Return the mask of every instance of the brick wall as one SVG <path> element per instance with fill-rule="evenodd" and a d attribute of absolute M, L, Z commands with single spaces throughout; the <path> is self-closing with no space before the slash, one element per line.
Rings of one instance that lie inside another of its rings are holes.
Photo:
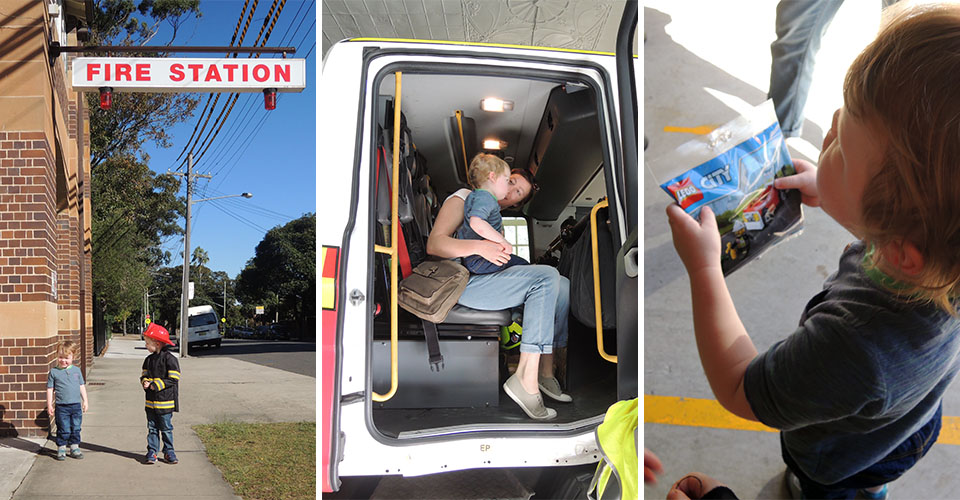
<path fill-rule="evenodd" d="M 52 273 L 55 268 L 56 235 L 54 227 L 56 196 L 53 156 L 48 143 L 41 132 L 0 132 L 0 302 L 20 302 L 43 301 L 55 302 L 52 286 Z"/>
<path fill-rule="evenodd" d="M 57 337 L 46 338 L 8 338 L 0 339 L 0 437 L 15 436 L 38 437 L 46 436 L 49 425 L 49 418 L 45 410 L 47 374 L 56 356 L 55 347 Z"/>

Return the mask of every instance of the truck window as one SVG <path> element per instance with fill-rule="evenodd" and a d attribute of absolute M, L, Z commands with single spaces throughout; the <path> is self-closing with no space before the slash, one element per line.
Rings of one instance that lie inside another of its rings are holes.
<path fill-rule="evenodd" d="M 513 253 L 529 261 L 530 259 L 530 247 L 527 223 L 526 218 L 516 217 L 503 217 L 504 238 L 513 246 Z"/>
<path fill-rule="evenodd" d="M 204 326 L 212 324 L 216 324 L 217 320 L 215 315 L 210 313 L 206 313 L 201 315 L 193 316 L 189 316 L 189 327 L 195 327 Z"/>

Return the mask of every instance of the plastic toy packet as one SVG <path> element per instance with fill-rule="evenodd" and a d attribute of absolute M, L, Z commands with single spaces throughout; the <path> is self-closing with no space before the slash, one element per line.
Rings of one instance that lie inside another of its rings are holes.
<path fill-rule="evenodd" d="M 772 101 L 768 100 L 739 117 L 702 136 L 685 143 L 666 155 L 648 163 L 648 167 L 662 189 L 688 213 L 698 219 L 703 206 L 709 206 L 715 215 L 721 236 L 721 262 L 723 273 L 727 275 L 783 240 L 801 232 L 803 217 L 799 191 L 793 190 L 778 190 L 773 187 L 775 177 L 793 175 L 795 171 L 776 117 Z"/>

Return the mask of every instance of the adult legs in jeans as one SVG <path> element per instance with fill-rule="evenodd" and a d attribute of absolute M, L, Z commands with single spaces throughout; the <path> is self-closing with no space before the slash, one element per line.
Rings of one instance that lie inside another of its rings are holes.
<path fill-rule="evenodd" d="M 82 417 L 82 410 L 81 403 L 74 403 L 70 404 L 58 404 L 55 408 L 55 418 L 57 429 L 55 443 L 60 447 L 80 443 L 80 436 Z"/>
<path fill-rule="evenodd" d="M 148 433 L 147 436 L 148 452 L 156 453 L 160 451 L 165 454 L 174 451 L 173 442 L 173 438 L 172 413 L 160 414 L 153 410 L 146 409 Z M 162 440 L 162 450 L 160 447 Z"/>
<path fill-rule="evenodd" d="M 803 113 L 814 71 L 816 54 L 819 50 L 822 37 L 843 1 L 839 0 L 782 0 L 777 4 L 776 17 L 777 40 L 771 44 L 772 63 L 768 97 L 773 99 L 777 116 L 785 137 L 795 137 L 801 134 L 804 117 Z M 881 0 L 882 9 L 892 5 L 898 0 Z"/>
<path fill-rule="evenodd" d="M 554 339 L 553 343 L 554 351 L 559 348 L 563 348 L 567 347 L 568 329 L 569 301 L 569 293 L 570 283 L 568 278 L 560 275 L 558 283 L 558 288 L 557 299 L 554 316 Z M 554 377 L 554 354 L 552 353 L 542 355 L 539 364 L 541 377 Z"/>
<path fill-rule="evenodd" d="M 780 0 L 776 10 L 776 28 L 777 38 L 771 45 L 772 63 L 768 97 L 773 99 L 778 119 L 785 137 L 800 136 L 803 122 L 803 112 L 813 75 L 816 55 L 819 50 L 822 37 L 843 1 L 841 0 Z"/>
<path fill-rule="evenodd" d="M 478 310 L 497 310 L 524 305 L 524 326 L 517 373 L 523 387 L 530 394 L 538 394 L 538 373 L 541 355 L 552 354 L 555 333 L 554 319 L 557 314 L 560 276 L 555 268 L 543 265 L 527 265 L 512 267 L 496 273 L 483 275 L 471 275 L 468 284 L 458 302 L 462 305 Z"/>

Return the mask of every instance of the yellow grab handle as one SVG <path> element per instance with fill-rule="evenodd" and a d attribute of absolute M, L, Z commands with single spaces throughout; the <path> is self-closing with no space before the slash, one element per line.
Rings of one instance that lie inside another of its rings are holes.
<path fill-rule="evenodd" d="M 597 346 L 600 356 L 605 360 L 615 363 L 617 363 L 617 356 L 608 354 L 604 350 L 600 291 L 599 270 L 598 241 L 596 215 L 599 209 L 608 206 L 608 200 L 602 200 L 593 207 L 590 214 L 591 232 L 591 241 L 594 291 L 595 317 L 596 324 Z"/>
<path fill-rule="evenodd" d="M 461 145 L 461 149 L 464 160 L 467 183 L 470 184 L 469 171 L 469 166 L 467 161 L 465 148 L 465 144 L 462 125 L 462 110 L 456 110 L 455 114 L 457 121 Z"/>
<path fill-rule="evenodd" d="M 393 161 L 392 188 L 391 237 L 389 251 L 391 263 L 390 267 L 391 277 L 390 295 L 391 331 L 391 388 L 384 396 L 373 391 L 372 400 L 378 402 L 383 402 L 392 398 L 397 391 L 398 383 L 398 307 L 397 303 L 398 269 L 398 217 L 399 161 L 401 93 L 402 72 L 395 72 L 396 85 L 394 114 Z M 375 251 L 384 251 L 385 247 L 375 246 Z"/>

